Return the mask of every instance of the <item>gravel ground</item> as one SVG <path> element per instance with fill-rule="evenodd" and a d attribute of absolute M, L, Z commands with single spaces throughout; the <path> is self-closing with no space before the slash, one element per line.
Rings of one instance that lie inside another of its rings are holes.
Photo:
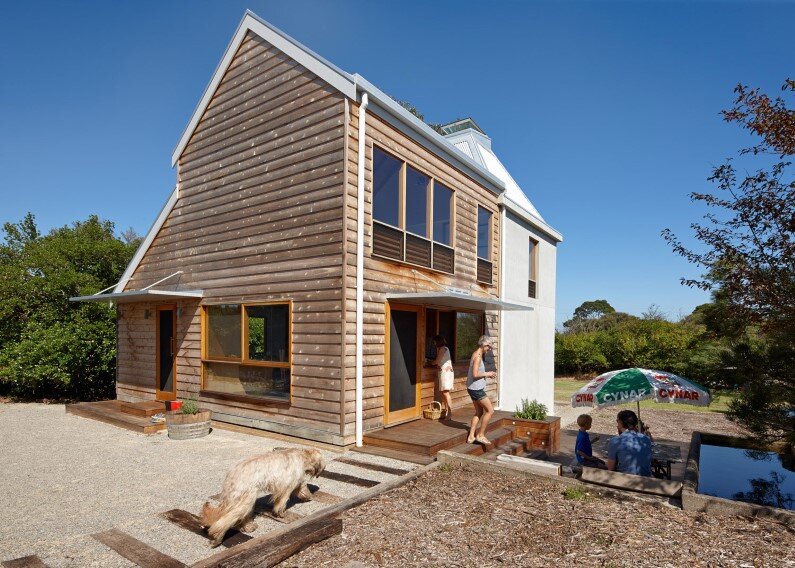
<path fill-rule="evenodd" d="M 775 522 L 734 517 L 722 517 L 688 513 L 675 508 L 634 500 L 621 501 L 586 493 L 583 501 L 564 498 L 564 485 L 551 481 L 522 479 L 501 474 L 472 471 L 465 467 L 444 467 L 435 470 L 402 487 L 344 513 L 344 533 L 314 546 L 279 565 L 284 567 L 337 566 L 344 567 L 509 566 L 691 567 L 722 566 L 744 567 L 795 566 L 792 532 Z"/>
<path fill-rule="evenodd" d="M 690 443 L 692 431 L 711 432 L 732 436 L 743 436 L 747 434 L 741 427 L 728 420 L 723 413 L 716 413 L 670 410 L 641 409 L 641 418 L 650 428 L 654 438 Z M 589 412 L 593 419 L 591 433 L 600 433 L 612 435 L 616 433 L 616 416 L 620 410 L 627 408 L 637 412 L 635 405 L 629 405 L 605 408 Z"/>
<path fill-rule="evenodd" d="M 197 513 L 208 496 L 218 493 L 227 470 L 241 459 L 268 452 L 275 447 L 302 447 L 285 441 L 218 429 L 203 439 L 177 441 L 169 440 L 164 432 L 146 436 L 88 419 L 66 414 L 63 405 L 0 404 L 0 496 L 0 562 L 36 553 L 49 566 L 130 566 L 130 563 L 89 536 L 94 533 L 116 528 L 185 563 L 193 563 L 214 553 L 207 540 L 182 529 L 159 517 L 159 513 L 176 508 Z M 321 478 L 312 481 L 324 491 L 343 497 L 352 497 L 365 489 L 357 486 Z M 380 481 L 395 477 L 331 461 L 328 470 Z M 347 453 L 345 457 L 410 470 L 417 465 L 370 455 Z M 284 525 L 260 516 L 257 520 L 259 527 L 251 536 L 259 536 Z M 301 515 L 311 514 L 327 505 L 310 502 L 295 505 L 290 510 Z M 324 450 L 325 457 L 330 461 L 344 454 Z"/>

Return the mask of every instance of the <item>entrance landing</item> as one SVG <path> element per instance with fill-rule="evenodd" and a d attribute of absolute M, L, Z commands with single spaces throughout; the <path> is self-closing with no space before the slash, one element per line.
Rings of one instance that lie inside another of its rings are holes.
<path fill-rule="evenodd" d="M 397 451 L 432 456 L 442 450 L 451 449 L 466 443 L 471 413 L 468 409 L 457 409 L 457 415 L 461 417 L 450 421 L 445 420 L 439 421 L 435 420 L 419 419 L 367 433 L 363 437 L 363 443 L 367 446 L 373 446 L 392 449 Z M 511 439 L 513 431 L 503 426 L 503 419 L 510 419 L 514 413 L 496 410 L 487 428 L 487 435 L 494 445 L 500 445 L 502 438 Z M 473 449 L 477 446 L 470 445 Z"/>
<path fill-rule="evenodd" d="M 104 422 L 119 427 L 140 433 L 149 434 L 163 430 L 167 427 L 164 422 L 156 423 L 151 421 L 152 414 L 165 411 L 164 402 L 148 401 L 132 403 L 115 400 L 108 401 L 86 402 L 66 405 L 65 409 L 67 413 Z"/>

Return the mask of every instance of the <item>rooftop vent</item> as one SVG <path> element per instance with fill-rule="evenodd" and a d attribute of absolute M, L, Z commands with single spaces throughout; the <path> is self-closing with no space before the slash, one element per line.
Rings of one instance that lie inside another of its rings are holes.
<path fill-rule="evenodd" d="M 442 126 L 441 128 L 444 134 L 448 135 L 470 129 L 472 129 L 484 135 L 486 133 L 470 118 L 465 118 Z"/>

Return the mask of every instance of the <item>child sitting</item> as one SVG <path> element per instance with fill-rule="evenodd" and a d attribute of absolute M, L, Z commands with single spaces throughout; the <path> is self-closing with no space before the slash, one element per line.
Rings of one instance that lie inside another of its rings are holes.
<path fill-rule="evenodd" d="M 592 467 L 606 469 L 606 463 L 602 460 L 593 456 L 592 453 L 591 440 L 587 431 L 592 427 L 592 417 L 587 414 L 583 414 L 577 417 L 577 423 L 580 428 L 575 443 L 575 455 L 578 463 L 583 466 L 588 467 Z M 599 439 L 596 436 L 595 440 Z"/>

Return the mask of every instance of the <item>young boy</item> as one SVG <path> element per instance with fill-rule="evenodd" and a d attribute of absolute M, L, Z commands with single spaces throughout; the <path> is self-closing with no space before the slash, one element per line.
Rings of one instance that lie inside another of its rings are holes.
<path fill-rule="evenodd" d="M 575 444 L 575 454 L 578 462 L 581 466 L 600 468 L 606 469 L 606 463 L 602 460 L 592 456 L 591 440 L 587 431 L 592 427 L 592 419 L 590 415 L 582 414 L 577 419 L 577 423 L 580 428 L 577 437 Z"/>

